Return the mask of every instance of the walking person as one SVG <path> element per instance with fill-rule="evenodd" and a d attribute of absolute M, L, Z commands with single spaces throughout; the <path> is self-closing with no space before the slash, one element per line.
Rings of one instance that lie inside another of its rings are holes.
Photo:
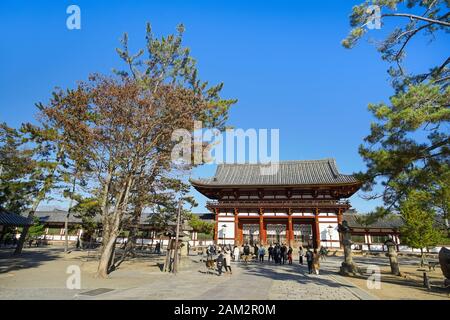
<path fill-rule="evenodd" d="M 261 247 L 259 249 L 259 260 L 260 262 L 264 262 L 265 250 L 264 246 L 262 244 Z"/>
<path fill-rule="evenodd" d="M 291 265 L 292 265 L 292 254 L 293 250 L 291 246 L 289 246 L 287 254 L 288 258 L 288 264 Z"/>
<path fill-rule="evenodd" d="M 307 250 L 305 255 L 308 267 L 308 270 L 309 274 L 312 274 L 313 270 L 313 251 L 312 253 L 309 247 L 307 247 Z"/>
<path fill-rule="evenodd" d="M 277 245 L 276 243 L 272 250 L 272 256 L 273 262 L 278 263 L 277 254 Z"/>
<path fill-rule="evenodd" d="M 319 253 L 321 260 L 326 260 L 326 256 L 328 253 L 327 249 L 325 247 L 321 246 Z"/>
<path fill-rule="evenodd" d="M 285 244 L 283 244 L 283 246 L 281 248 L 281 260 L 283 265 L 285 264 L 287 256 L 287 248 Z"/>
<path fill-rule="evenodd" d="M 317 276 L 318 274 L 319 276 L 320 260 L 320 254 L 318 254 L 317 249 L 314 249 L 313 258 L 313 270 Z"/>
<path fill-rule="evenodd" d="M 303 259 L 304 251 L 302 246 L 300 246 L 299 249 L 299 264 L 302 265 L 303 265 Z"/>
<path fill-rule="evenodd" d="M 268 249 L 268 261 L 270 262 L 272 258 L 273 261 L 273 249 L 274 249 L 272 245 L 271 243 Z"/>
<path fill-rule="evenodd" d="M 255 259 L 258 259 L 259 253 L 259 249 L 256 243 L 255 244 L 254 246 L 253 250 L 254 248 L 253 254 L 255 257 Z"/>
<path fill-rule="evenodd" d="M 240 250 L 238 246 L 235 246 L 234 249 L 233 253 L 234 255 L 234 261 L 237 262 L 239 261 L 240 257 Z"/>
<path fill-rule="evenodd" d="M 222 268 L 224 263 L 224 256 L 220 250 L 219 249 L 218 254 L 219 254 L 216 260 L 217 267 L 218 271 L 218 275 L 221 276 L 222 272 Z"/>
<path fill-rule="evenodd" d="M 281 264 L 282 262 L 282 254 L 281 247 L 278 243 L 275 248 L 276 263 Z"/>
<path fill-rule="evenodd" d="M 244 262 L 247 263 L 248 263 L 248 261 L 250 254 L 250 248 L 248 244 L 246 243 L 243 248 L 243 254 Z"/>
<path fill-rule="evenodd" d="M 225 272 L 231 274 L 232 274 L 231 265 L 231 250 L 229 248 L 225 248 L 224 258 L 224 262 Z"/>

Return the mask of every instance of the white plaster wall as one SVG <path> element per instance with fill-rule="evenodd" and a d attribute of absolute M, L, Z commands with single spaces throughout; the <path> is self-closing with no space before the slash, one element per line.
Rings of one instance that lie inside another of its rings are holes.
<path fill-rule="evenodd" d="M 331 240 L 339 240 L 338 225 L 335 221 L 335 223 L 329 222 L 323 223 L 319 222 L 319 227 L 320 239 L 325 241 L 330 240 L 330 236 L 328 233 L 328 226 L 332 226 L 333 228 L 331 232 Z"/>
<path fill-rule="evenodd" d="M 221 242 L 225 234 L 225 238 L 234 238 L 235 236 L 235 231 L 234 233 L 235 226 L 234 222 L 219 222 L 218 229 L 218 241 Z M 226 225 L 226 227 L 223 227 L 223 225 Z"/>
<path fill-rule="evenodd" d="M 337 219 L 332 217 L 319 217 L 319 223 L 331 222 L 332 223 L 337 223 Z"/>
<path fill-rule="evenodd" d="M 218 221 L 221 222 L 221 221 L 225 222 L 230 221 L 234 222 L 234 219 L 236 218 L 232 217 L 219 217 Z"/>

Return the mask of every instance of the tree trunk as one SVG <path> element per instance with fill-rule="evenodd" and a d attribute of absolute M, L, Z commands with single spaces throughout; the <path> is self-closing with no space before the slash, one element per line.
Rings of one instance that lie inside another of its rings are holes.
<path fill-rule="evenodd" d="M 97 277 L 106 278 L 111 266 L 114 261 L 111 260 L 113 255 L 115 251 L 115 245 L 117 237 L 118 237 L 123 213 L 128 203 L 129 194 L 131 187 L 133 178 L 129 177 L 126 182 L 123 189 L 119 191 L 116 197 L 117 203 L 112 214 L 112 221 L 109 222 L 109 226 L 108 230 L 105 230 L 104 236 L 105 238 L 103 242 L 103 248 L 101 256 L 97 273 Z M 108 220 L 108 216 L 104 216 L 104 220 Z M 103 211 L 105 215 L 108 212 Z"/>
<path fill-rule="evenodd" d="M 421 259 L 420 266 L 423 267 L 424 265 L 424 260 L 425 262 L 424 257 L 424 255 L 423 248 L 419 249 L 421 250 Z"/>
<path fill-rule="evenodd" d="M 134 257 L 135 256 L 134 249 L 135 248 L 137 235 L 136 228 L 132 228 L 129 235 L 128 240 L 124 249 L 124 251 L 120 259 L 117 263 L 114 264 L 114 269 L 116 269 L 120 264 L 124 262 L 129 255 L 130 255 Z"/>
<path fill-rule="evenodd" d="M 99 264 L 96 276 L 102 278 L 106 278 L 108 274 L 110 267 L 111 258 L 115 244 L 117 236 L 115 236 L 111 235 L 108 241 L 104 247 L 103 251 L 101 255 Z"/>
<path fill-rule="evenodd" d="M 64 252 L 67 253 L 68 251 L 68 226 L 69 212 L 66 216 L 65 221 L 65 225 L 64 229 L 65 233 L 65 239 Z"/>

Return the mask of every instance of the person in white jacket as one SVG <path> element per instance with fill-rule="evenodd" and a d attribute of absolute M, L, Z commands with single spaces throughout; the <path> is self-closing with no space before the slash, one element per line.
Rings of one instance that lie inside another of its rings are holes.
<path fill-rule="evenodd" d="M 238 246 L 235 246 L 234 249 L 234 261 L 237 262 L 239 261 L 240 255 L 240 250 Z"/>
<path fill-rule="evenodd" d="M 224 251 L 224 257 L 225 259 L 224 264 L 225 268 L 225 272 L 228 272 L 228 270 L 230 274 L 232 274 L 231 265 L 231 250 L 227 248 L 225 248 Z"/>

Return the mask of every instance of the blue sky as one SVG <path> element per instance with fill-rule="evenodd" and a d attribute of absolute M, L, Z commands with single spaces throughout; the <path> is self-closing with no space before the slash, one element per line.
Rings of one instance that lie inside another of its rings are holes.
<path fill-rule="evenodd" d="M 360 1 L 148 1 L 19 1 L 1 0 L 0 5 L 0 19 L 2 26 L 0 89 L 0 119 L 15 127 L 26 121 L 35 121 L 35 102 L 47 101 L 54 86 L 73 87 L 77 80 L 85 80 L 91 72 L 110 73 L 111 69 L 124 67 L 114 52 L 124 31 L 129 33 L 131 50 L 141 48 L 144 44 L 145 22 L 150 21 L 157 36 L 173 33 L 178 22 L 186 26 L 184 42 L 198 62 L 200 76 L 211 83 L 225 82 L 223 96 L 240 100 L 231 111 L 229 124 L 239 128 L 280 128 L 280 156 L 281 160 L 335 158 L 342 173 L 350 173 L 364 169 L 364 164 L 357 151 L 362 139 L 367 135 L 372 118 L 367 109 L 367 103 L 386 101 L 392 91 L 386 71 L 388 67 L 380 58 L 373 45 L 364 40 L 353 50 L 344 49 L 339 43 L 350 30 L 348 18 L 352 6 Z M 449 48 L 449 43 L 417 41 L 408 58 L 408 70 L 424 71 L 435 62 L 441 61 Z M 81 9 L 81 30 L 67 30 L 66 25 L 66 7 L 76 3 Z M 356 195 L 351 198 L 354 208 L 362 212 L 370 211 L 377 203 L 365 201 Z M 194 170 L 194 176 L 212 176 L 215 169 L 211 164 Z M 389 24 L 381 30 L 370 30 L 369 37 L 382 38 Z M 200 205 L 195 211 L 204 213 L 204 197 L 193 191 Z"/>

